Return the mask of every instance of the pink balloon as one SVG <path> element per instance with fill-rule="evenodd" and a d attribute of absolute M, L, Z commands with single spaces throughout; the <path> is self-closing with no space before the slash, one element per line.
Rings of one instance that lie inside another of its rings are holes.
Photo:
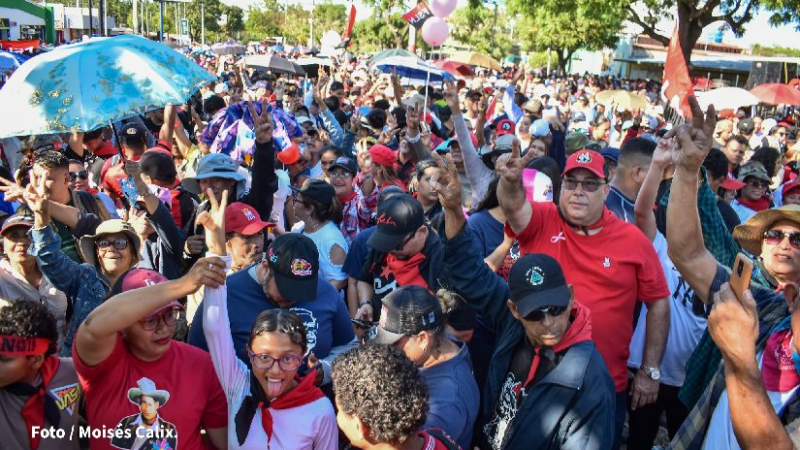
<path fill-rule="evenodd" d="M 453 13 L 456 8 L 457 4 L 457 0 L 431 0 L 428 5 L 430 10 L 435 16 L 443 19 Z"/>
<path fill-rule="evenodd" d="M 438 17 L 431 17 L 423 24 L 421 32 L 422 32 L 422 36 L 425 42 L 434 47 L 442 45 L 449 36 L 449 26 L 444 20 Z"/>

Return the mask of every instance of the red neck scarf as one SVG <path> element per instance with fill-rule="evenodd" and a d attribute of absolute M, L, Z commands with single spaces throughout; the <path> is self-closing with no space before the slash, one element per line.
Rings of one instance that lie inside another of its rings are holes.
<path fill-rule="evenodd" d="M 273 418 L 270 412 L 270 408 L 275 409 L 288 409 L 304 405 L 312 402 L 324 397 L 324 393 L 314 384 L 317 378 L 316 370 L 312 370 L 306 376 L 299 380 L 299 384 L 294 388 L 288 392 L 278 397 L 268 404 L 260 401 L 258 405 L 262 413 L 261 419 L 263 428 L 266 433 L 269 442 L 273 434 Z"/>
<path fill-rule="evenodd" d="M 768 391 L 777 392 L 788 392 L 800 383 L 800 375 L 798 375 L 794 362 L 790 344 L 792 340 L 792 334 L 791 327 L 774 333 L 769 337 L 764 350 L 762 358 L 762 375 L 765 387 Z"/>
<path fill-rule="evenodd" d="M 355 191 L 351 191 L 349 194 L 343 197 L 339 198 L 340 203 L 343 205 L 355 198 L 357 197 L 357 193 Z"/>
<path fill-rule="evenodd" d="M 58 428 L 60 424 L 60 418 L 59 411 L 53 402 L 52 398 L 46 396 L 47 388 L 57 372 L 60 365 L 60 360 L 55 356 L 51 355 L 46 357 L 40 369 L 42 379 L 42 383 L 37 389 L 27 385 L 16 384 L 5 388 L 19 395 L 28 394 L 28 392 L 22 392 L 27 389 L 35 389 L 35 392 L 29 393 L 30 396 L 23 407 L 21 414 L 28 430 L 30 430 L 34 427 L 42 427 L 46 419 L 52 425 Z M 32 433 L 29 437 L 30 446 L 32 450 L 37 450 L 40 439 L 40 435 L 34 437 Z M 49 398 L 51 405 L 47 406 Z"/>
<path fill-rule="evenodd" d="M 416 285 L 428 289 L 428 283 L 422 275 L 419 269 L 420 265 L 426 260 L 425 254 L 421 252 L 406 260 L 399 260 L 391 254 L 387 256 L 386 261 L 388 268 L 394 275 L 397 282 L 398 286 Z"/>
<path fill-rule="evenodd" d="M 580 342 L 591 341 L 591 323 L 588 308 L 575 301 L 573 305 L 573 309 L 570 313 L 572 321 L 566 331 L 560 342 L 551 348 L 555 353 L 559 353 L 564 350 Z M 526 387 L 531 383 L 534 378 L 540 362 L 540 352 L 541 348 L 537 348 L 526 380 L 522 387 Z"/>
<path fill-rule="evenodd" d="M 746 200 L 742 198 L 738 198 L 737 201 L 741 204 L 757 212 L 765 210 L 770 208 L 770 203 L 768 199 L 764 198 L 759 199 L 755 201 Z"/>

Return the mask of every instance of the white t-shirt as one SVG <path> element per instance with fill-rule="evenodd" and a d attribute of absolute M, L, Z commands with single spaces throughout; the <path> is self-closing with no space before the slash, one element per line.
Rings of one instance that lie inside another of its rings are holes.
<path fill-rule="evenodd" d="M 290 195 L 292 194 L 290 178 L 287 171 L 283 170 L 274 170 L 278 181 L 278 188 L 273 195 L 273 206 L 270 219 L 276 223 L 282 228 L 284 227 L 285 204 Z"/>
<path fill-rule="evenodd" d="M 706 326 L 707 322 L 705 317 L 694 314 L 692 304 L 693 292 L 686 281 L 682 277 L 670 259 L 667 253 L 668 248 L 666 238 L 658 231 L 653 243 L 663 269 L 670 291 L 670 326 L 667 343 L 660 368 L 661 376 L 661 383 L 671 386 L 682 386 L 685 376 L 685 365 L 699 341 Z M 642 310 L 629 347 L 630 353 L 628 360 L 628 366 L 637 369 L 641 366 L 644 349 L 646 330 L 646 320 L 647 308 L 643 305 Z"/>
<path fill-rule="evenodd" d="M 336 224 L 332 221 L 328 221 L 323 227 L 317 230 L 312 233 L 308 233 L 302 230 L 303 234 L 309 237 L 314 242 L 318 249 L 320 266 L 319 275 L 328 281 L 338 281 L 345 280 L 349 277 L 342 269 L 343 264 L 337 265 L 333 264 L 330 257 L 331 251 L 336 244 L 346 253 L 350 250 L 347 242 Z"/>
<path fill-rule="evenodd" d="M 729 401 L 726 390 L 722 394 L 712 416 L 702 449 L 705 450 L 741 450 L 733 430 L 730 413 Z M 781 392 L 767 391 L 768 396 L 776 413 L 780 415 L 788 402 L 794 395 L 797 386 L 786 392 Z M 759 367 L 761 368 L 762 357 L 761 353 L 758 357 L 759 361 Z"/>

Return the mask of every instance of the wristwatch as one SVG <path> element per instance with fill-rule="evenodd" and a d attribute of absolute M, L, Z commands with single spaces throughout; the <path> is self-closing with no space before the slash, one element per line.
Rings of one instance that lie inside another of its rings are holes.
<path fill-rule="evenodd" d="M 642 366 L 641 369 L 645 374 L 653 380 L 656 381 L 660 380 L 661 376 L 660 370 L 658 369 L 659 368 Z"/>

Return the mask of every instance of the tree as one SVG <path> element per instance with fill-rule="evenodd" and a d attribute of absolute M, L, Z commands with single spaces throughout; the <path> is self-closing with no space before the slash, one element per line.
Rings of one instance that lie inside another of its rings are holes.
<path fill-rule="evenodd" d="M 313 41 L 316 46 L 324 32 L 331 30 L 341 33 L 343 31 L 347 13 L 345 6 L 328 3 L 316 4 L 313 11 L 314 25 L 314 32 Z M 307 42 L 311 32 L 310 19 L 312 16 L 312 12 L 295 5 L 291 5 L 288 10 L 286 23 L 283 29 L 283 35 L 290 42 L 296 44 L 303 44 Z"/>
<path fill-rule="evenodd" d="M 232 37 L 236 36 L 238 37 L 240 32 L 244 30 L 244 11 L 239 6 L 233 6 L 223 5 L 223 6 L 227 19 L 224 30 L 227 35 Z"/>
<path fill-rule="evenodd" d="M 408 24 L 402 20 L 402 15 L 405 13 L 405 5 L 403 0 L 363 0 L 365 5 L 371 7 L 375 15 L 374 17 L 383 21 L 383 25 L 388 33 L 392 36 L 393 48 L 404 48 L 404 36 L 407 36 Z M 396 20 L 397 16 L 401 18 L 399 22 Z"/>
<path fill-rule="evenodd" d="M 193 41 L 200 41 L 202 32 L 202 19 L 203 5 L 205 5 L 204 11 L 205 13 L 205 28 L 207 35 L 211 33 L 218 33 L 221 29 L 217 21 L 225 12 L 224 10 L 225 6 L 217 0 L 194 0 L 187 8 L 187 17 L 189 21 L 189 28 L 190 36 Z"/>
<path fill-rule="evenodd" d="M 470 6 L 456 9 L 448 20 L 451 32 L 450 37 L 461 44 L 470 46 L 473 50 L 498 57 L 510 55 L 512 43 L 507 32 L 508 25 L 507 14 L 503 12 L 498 12 L 495 28 L 495 21 L 494 10 L 480 6 Z"/>
<path fill-rule="evenodd" d="M 681 43 L 681 49 L 685 59 L 689 63 L 692 50 L 706 26 L 718 21 L 723 21 L 738 38 L 745 33 L 747 23 L 751 21 L 758 10 L 766 10 L 771 12 L 770 21 L 773 25 L 787 24 L 791 23 L 800 24 L 800 0 L 708 0 L 701 2 L 694 0 L 643 0 L 640 8 L 635 6 L 628 0 L 617 0 L 617 7 L 625 10 L 628 20 L 642 27 L 645 34 L 659 41 L 665 46 L 669 44 L 670 36 L 657 30 L 656 24 L 665 18 L 675 18 L 676 11 L 679 24 L 678 33 Z"/>
<path fill-rule="evenodd" d="M 542 0 L 535 2 L 527 2 L 523 0 L 517 0 L 509 4 L 510 8 L 521 13 L 520 37 L 525 49 L 540 52 L 554 49 L 558 57 L 558 67 L 566 70 L 566 64 L 578 49 L 597 50 L 615 46 L 626 14 L 622 9 L 610 8 L 601 0 L 577 0 L 566 5 L 558 0 Z"/>
<path fill-rule="evenodd" d="M 356 23 L 353 31 L 351 51 L 355 53 L 364 53 L 387 49 L 388 48 L 404 48 L 403 44 L 407 37 L 407 22 L 404 21 L 400 13 L 396 13 L 388 17 L 393 29 L 398 30 L 405 24 L 406 26 L 406 32 L 398 35 L 386 26 L 386 19 L 378 16 L 373 16 Z"/>

